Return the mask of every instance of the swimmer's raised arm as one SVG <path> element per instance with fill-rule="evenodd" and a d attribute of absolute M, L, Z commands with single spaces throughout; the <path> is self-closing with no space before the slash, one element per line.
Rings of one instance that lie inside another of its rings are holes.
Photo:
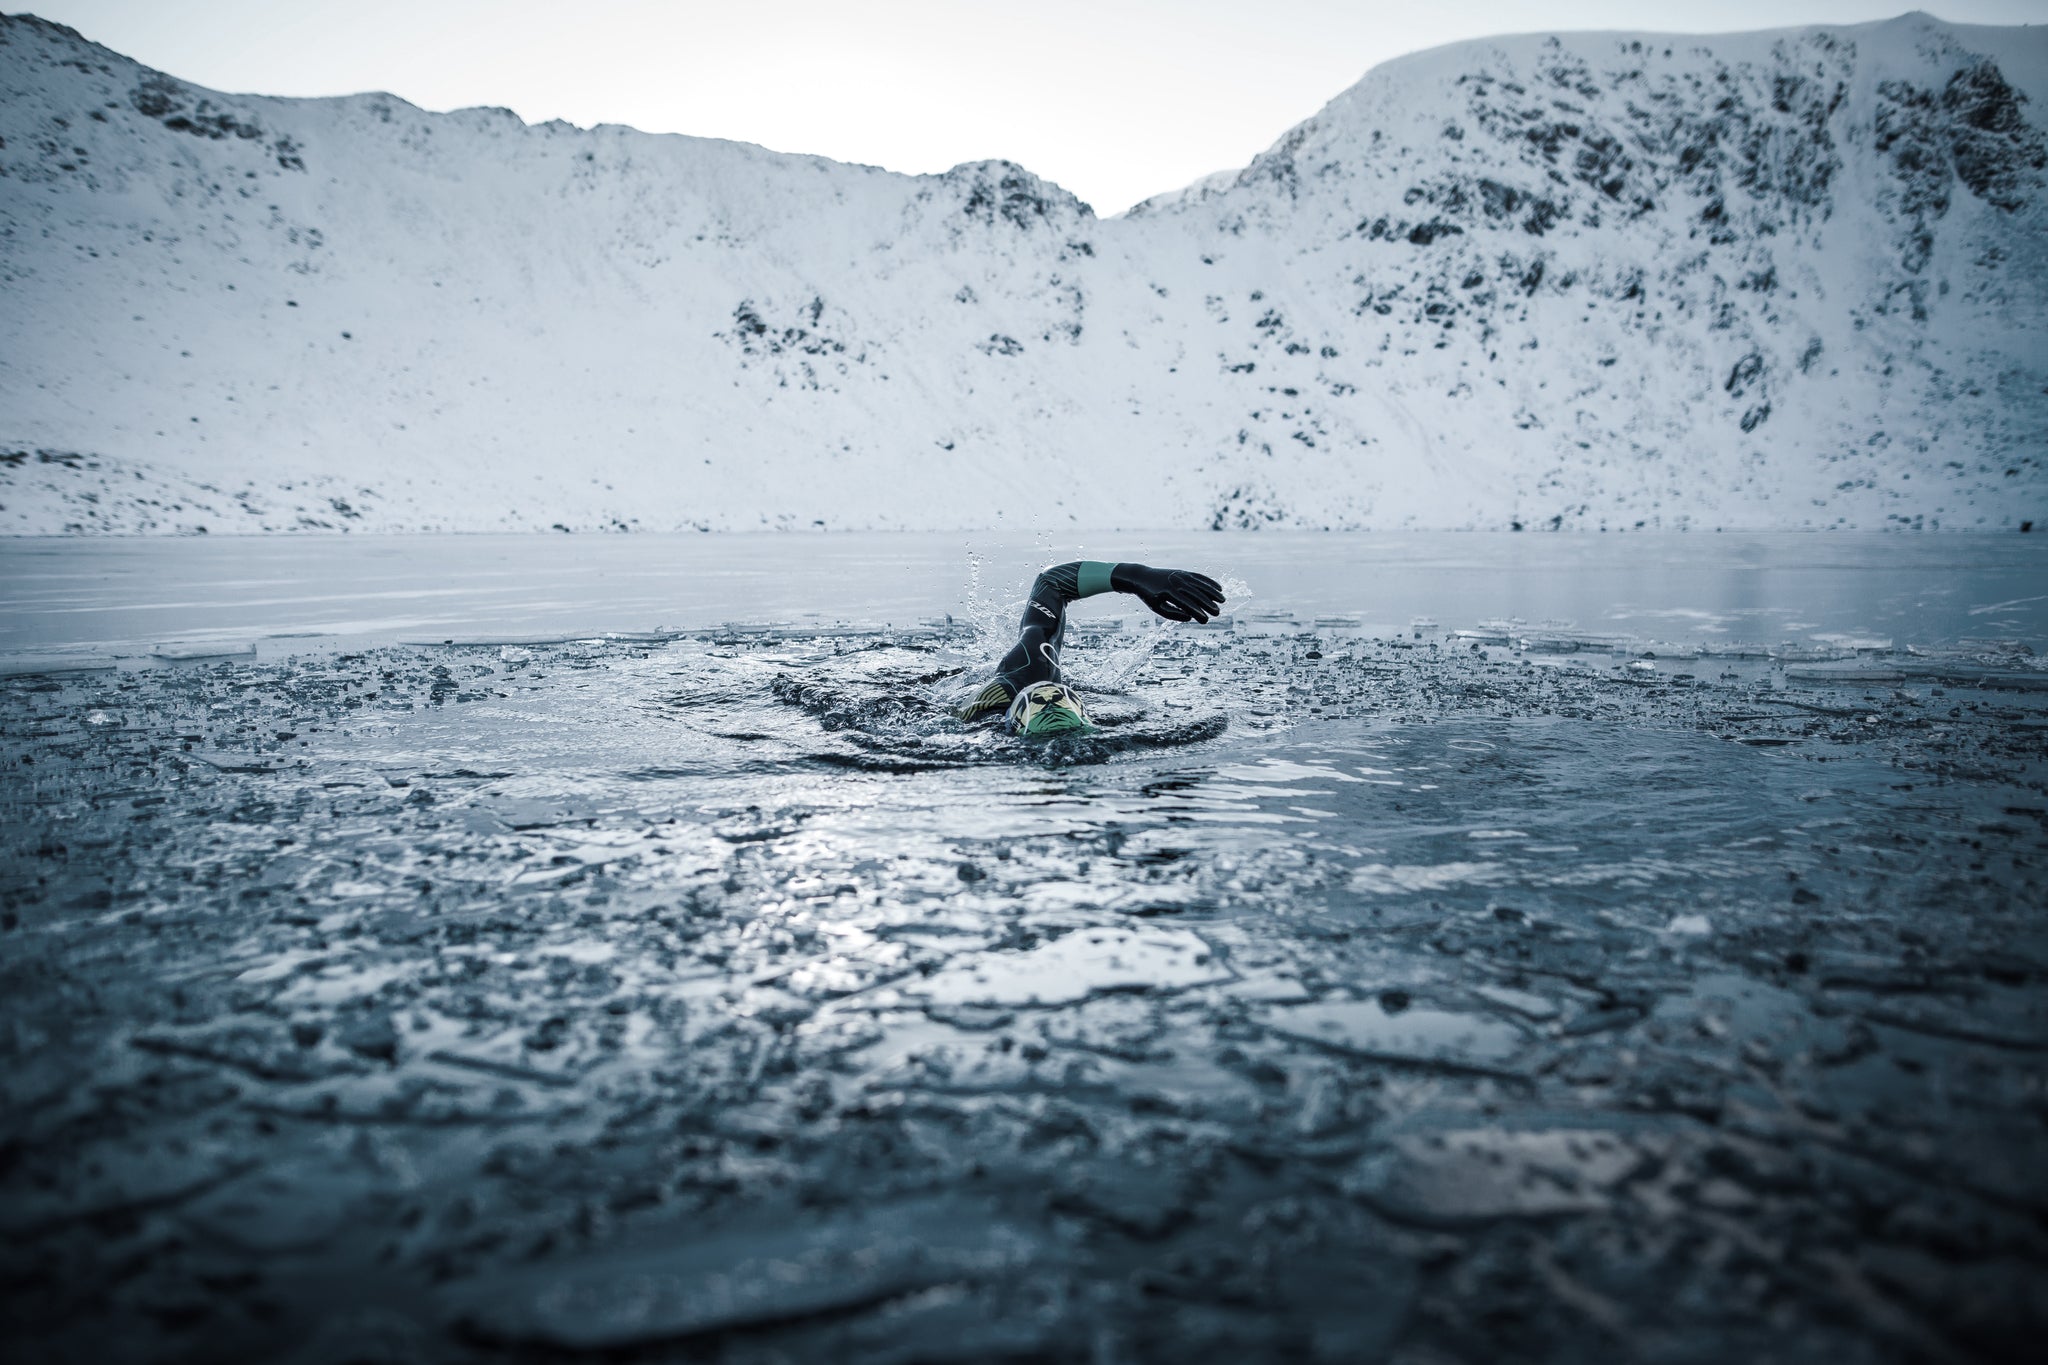
<path fill-rule="evenodd" d="M 1220 608 L 1226 598 L 1218 582 L 1195 571 L 1156 568 L 1142 564 L 1122 562 L 1079 561 L 1058 565 L 1042 571 L 1035 582 L 1023 625 L 1031 626 L 1035 615 L 1039 621 L 1062 617 L 1068 602 L 1112 591 L 1138 596 L 1158 615 L 1176 621 L 1207 622 Z"/>
<path fill-rule="evenodd" d="M 998 664 L 997 677 L 961 712 L 964 719 L 1004 709 L 1028 686 L 1061 681 L 1059 654 L 1064 632 L 1066 607 L 1075 600 L 1114 591 L 1138 596 L 1154 613 L 1174 621 L 1207 622 L 1225 601 L 1222 589 L 1214 580 L 1193 571 L 1160 569 L 1140 564 L 1076 561 L 1051 567 L 1037 575 L 1020 624 L 1020 639 Z"/>

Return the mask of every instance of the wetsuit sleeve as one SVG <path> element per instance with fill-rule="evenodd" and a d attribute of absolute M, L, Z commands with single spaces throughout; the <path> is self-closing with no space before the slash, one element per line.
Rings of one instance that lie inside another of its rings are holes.
<path fill-rule="evenodd" d="M 1013 695 L 1032 684 L 1060 680 L 1059 654 L 1064 634 L 1066 606 L 1078 598 L 1109 590 L 1114 566 L 1093 562 L 1072 562 L 1045 569 L 1035 580 L 1020 623 L 1020 639 L 998 664 L 998 679 Z"/>
<path fill-rule="evenodd" d="M 1208 577 L 1187 571 L 1155 569 L 1142 564 L 1077 561 L 1050 567 L 1037 576 L 1023 614 L 1018 641 L 999 663 L 996 680 L 962 714 L 980 714 L 1005 704 L 1027 686 L 1061 679 L 1060 654 L 1068 605 L 1077 599 L 1114 591 L 1136 595 L 1159 615 L 1178 621 L 1208 621 L 1224 601 L 1222 588 Z"/>

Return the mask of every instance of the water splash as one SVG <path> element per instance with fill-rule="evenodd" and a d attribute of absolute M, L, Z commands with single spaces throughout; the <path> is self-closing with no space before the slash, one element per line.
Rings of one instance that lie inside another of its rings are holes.
<path fill-rule="evenodd" d="M 947 663 L 899 644 L 882 641 L 855 654 L 792 660 L 769 680 L 766 691 L 776 700 L 806 712 L 838 745 L 830 750 L 814 749 L 810 757 L 830 764 L 874 770 L 903 771 L 988 764 L 1032 764 L 1055 767 L 1099 763 L 1131 750 L 1167 748 L 1211 740 L 1227 731 L 1227 718 L 1221 709 L 1146 704 L 1111 695 L 1091 699 L 1090 712 L 1099 727 L 1094 733 L 1028 741 L 1011 735 L 995 719 L 961 722 L 956 713 L 986 677 L 980 669 Z"/>

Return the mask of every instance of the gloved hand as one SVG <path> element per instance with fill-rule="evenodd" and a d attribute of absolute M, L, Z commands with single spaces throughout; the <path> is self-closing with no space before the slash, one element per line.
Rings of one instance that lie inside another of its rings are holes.
<path fill-rule="evenodd" d="M 1139 564 L 1120 563 L 1112 571 L 1111 585 L 1115 590 L 1136 595 L 1159 616 L 1175 621 L 1205 622 L 1218 613 L 1225 600 L 1222 588 L 1214 579 L 1191 571 L 1155 568 Z"/>

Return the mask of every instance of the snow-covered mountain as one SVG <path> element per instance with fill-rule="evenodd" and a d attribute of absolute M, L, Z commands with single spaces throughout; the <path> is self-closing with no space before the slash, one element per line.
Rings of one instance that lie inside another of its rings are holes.
<path fill-rule="evenodd" d="M 1456 44 L 1379 66 L 1248 166 L 1108 219 L 1016 165 L 992 161 L 920 178 L 721 141 L 522 121 L 502 110 L 429 114 L 386 94 L 310 101 L 221 94 L 186 85 L 31 16 L 0 19 L 0 532 L 350 528 L 1181 527 L 2011 526 L 2048 517 L 2048 30 L 1965 28 L 1914 15 L 1881 24 L 1716 37 L 1575 33 Z"/>

